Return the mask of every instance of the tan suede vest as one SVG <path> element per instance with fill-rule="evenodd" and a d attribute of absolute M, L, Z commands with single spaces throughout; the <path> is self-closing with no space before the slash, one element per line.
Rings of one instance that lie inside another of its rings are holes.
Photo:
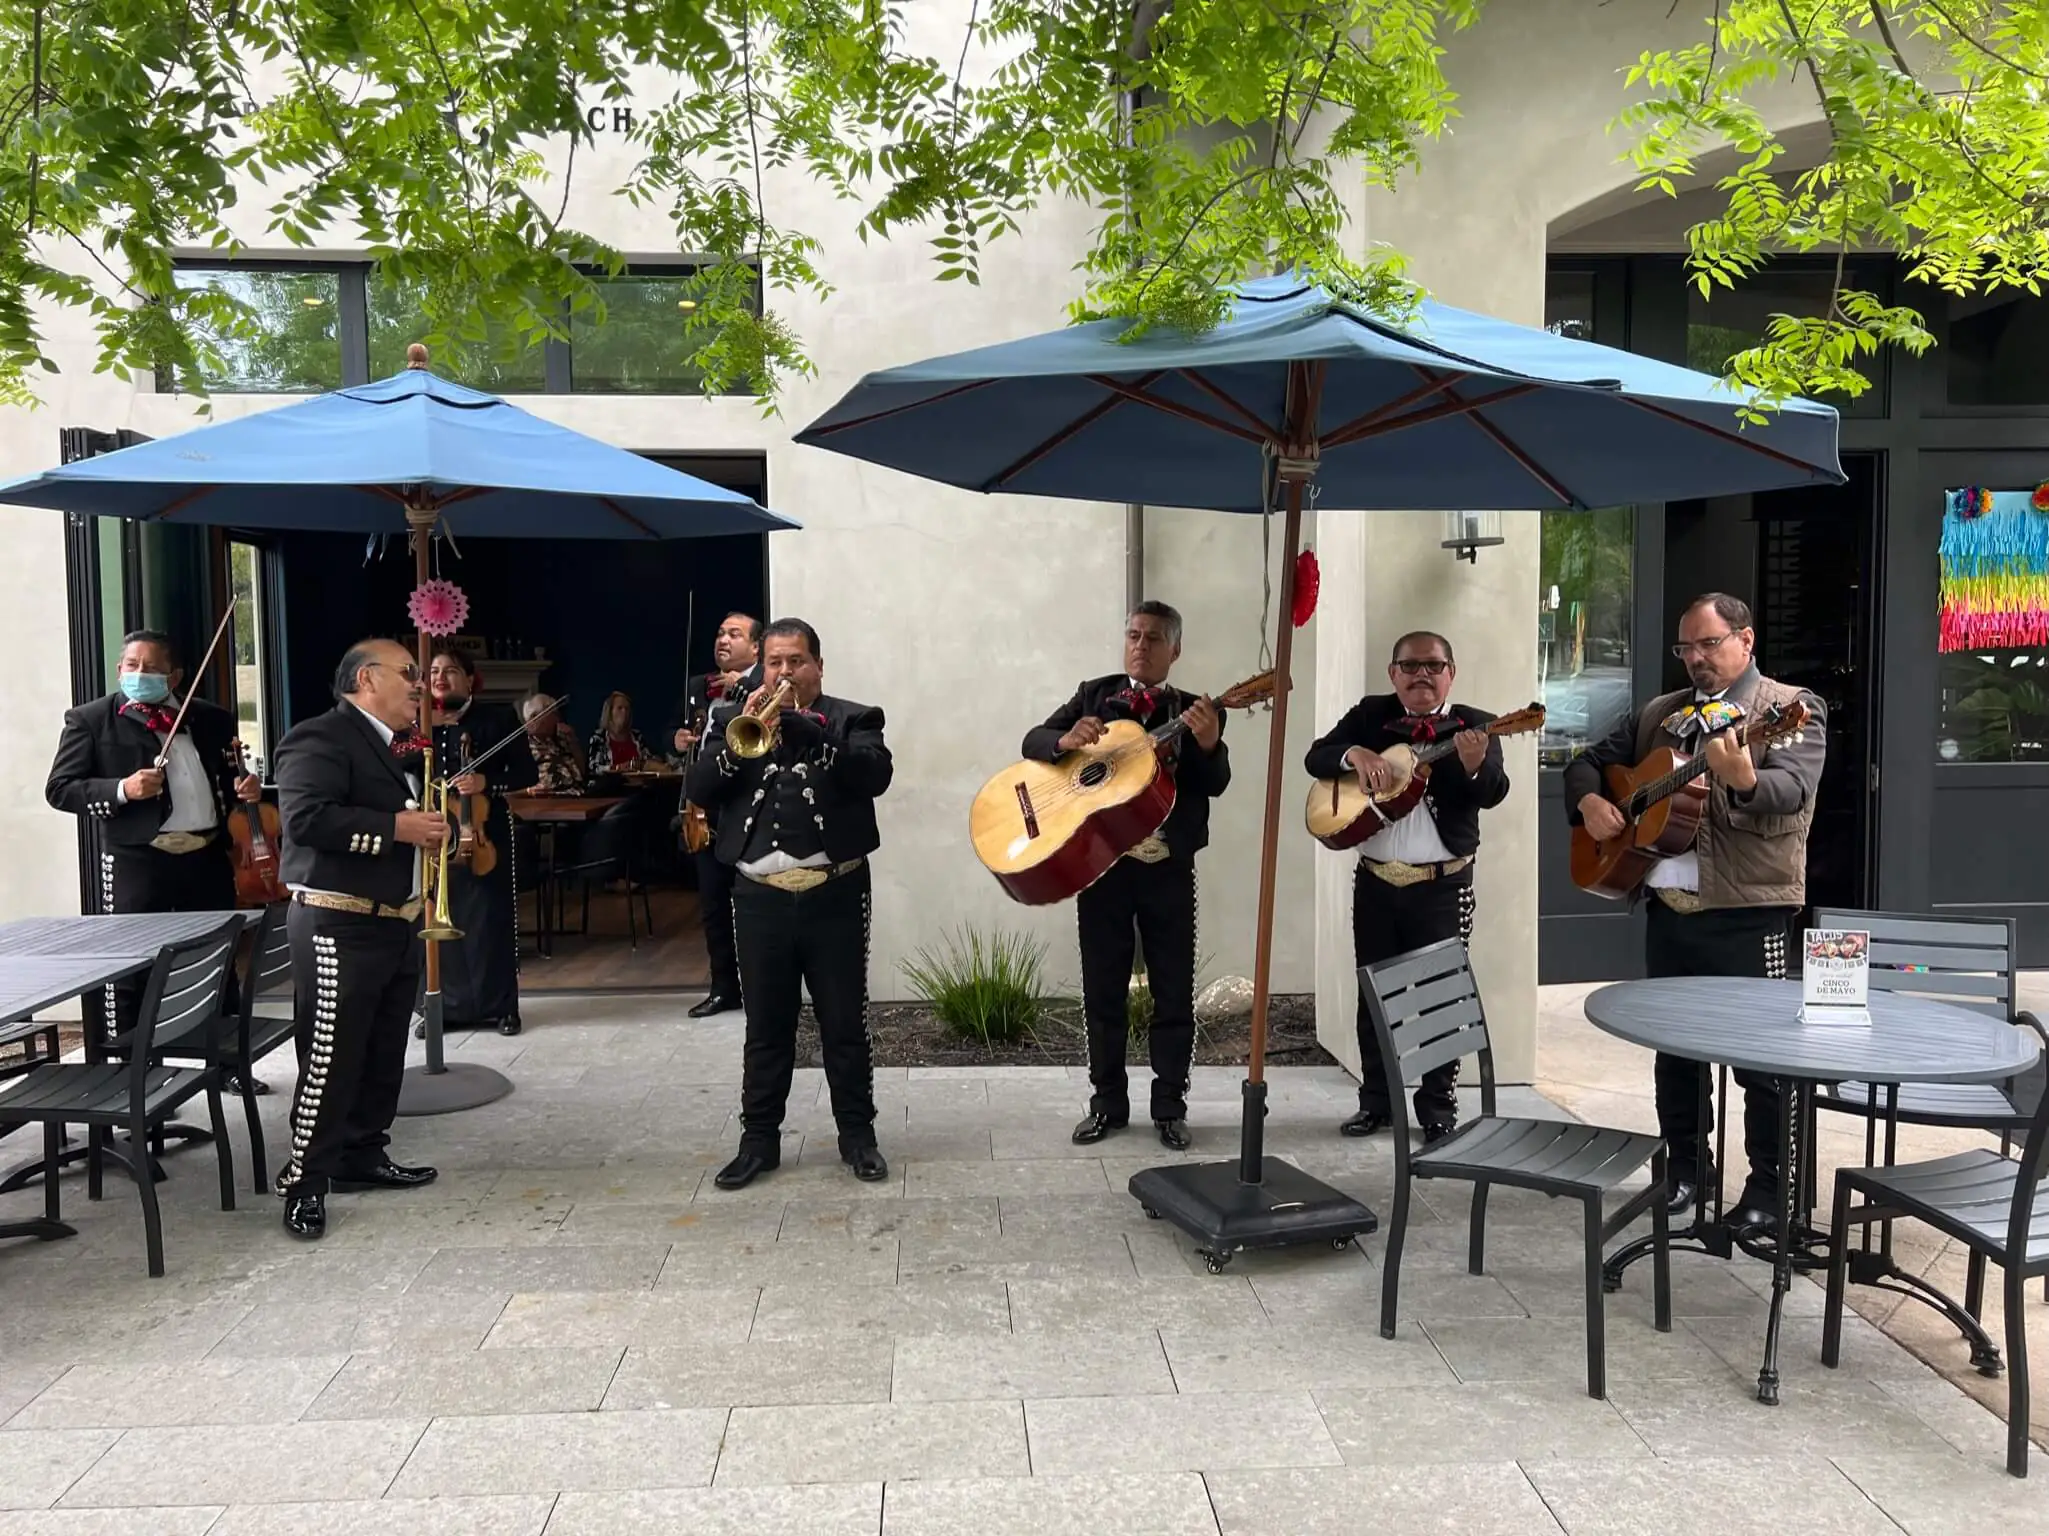
<path fill-rule="evenodd" d="M 1808 832 L 1815 812 L 1812 796 L 1797 813 L 1782 815 L 1750 813 L 1734 803 L 1728 791 L 1711 783 L 1707 808 L 1695 844 L 1700 870 L 1700 895 L 1704 907 L 1804 906 Z M 1663 729 L 1663 722 L 1676 710 L 1693 700 L 1694 690 L 1690 687 L 1652 699 L 1639 714 L 1637 761 L 1661 745 L 1685 752 L 1679 740 Z M 1801 690 L 1761 676 L 1747 697 L 1731 688 L 1729 697 L 1752 716 L 1771 706 L 1788 704 L 1801 696 Z M 1752 745 L 1752 761 L 1762 763 L 1766 748 Z"/>

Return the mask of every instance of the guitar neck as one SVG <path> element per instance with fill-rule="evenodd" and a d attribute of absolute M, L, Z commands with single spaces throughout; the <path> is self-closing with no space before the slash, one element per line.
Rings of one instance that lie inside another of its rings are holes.
<path fill-rule="evenodd" d="M 1704 740 L 1703 750 L 1677 768 L 1641 787 L 1632 798 L 1632 803 L 1638 807 L 1638 812 L 1671 796 L 1708 771 Z M 1748 748 L 1751 722 L 1734 728 L 1733 733 L 1737 746 Z"/>

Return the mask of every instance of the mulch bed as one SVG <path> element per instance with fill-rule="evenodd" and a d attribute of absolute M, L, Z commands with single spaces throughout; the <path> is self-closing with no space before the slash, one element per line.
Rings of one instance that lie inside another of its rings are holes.
<path fill-rule="evenodd" d="M 1086 1042 L 1078 1003 L 1050 1004 L 1030 1039 L 991 1046 L 961 1037 L 922 1004 L 872 1004 L 867 1015 L 874 1062 L 877 1066 L 952 1067 L 1086 1065 Z M 1272 997 L 1269 1010 L 1267 1062 L 1276 1066 L 1335 1065 L 1335 1060 L 1315 1041 L 1314 998 L 1305 994 Z M 1194 1059 L 1197 1065 L 1242 1066 L 1250 1052 L 1250 1019 L 1199 1024 Z M 807 1008 L 799 1041 L 799 1063 L 813 1067 L 822 1065 L 815 1029 Z"/>

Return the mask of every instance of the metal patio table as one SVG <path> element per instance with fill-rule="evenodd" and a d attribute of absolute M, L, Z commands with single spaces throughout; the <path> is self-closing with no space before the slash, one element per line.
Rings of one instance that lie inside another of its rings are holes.
<path fill-rule="evenodd" d="M 24 918 L 0 924 L 0 988 L 11 968 L 34 958 L 95 960 L 118 967 L 100 982 L 90 982 L 31 1006 L 27 1011 L 0 1015 L 0 1022 L 29 1017 L 34 1012 L 92 991 L 94 987 L 150 967 L 162 946 L 189 942 L 217 930 L 228 918 L 248 919 L 247 911 L 223 910 L 210 912 L 98 914 Z M 23 1188 L 45 1176 L 45 1162 L 39 1158 L 0 1176 L 0 1194 Z M 195 1143 L 213 1140 L 210 1130 L 174 1123 L 164 1127 L 166 1132 Z M 59 1155 L 59 1168 L 83 1160 L 85 1147 L 73 1145 Z M 0 1009 L 8 1005 L 0 996 Z"/>
<path fill-rule="evenodd" d="M 1801 1268 L 1816 1263 L 1811 1253 L 1828 1235 L 1811 1229 L 1798 1209 L 1813 1173 L 1814 1095 L 1818 1084 L 1855 1080 L 1894 1090 L 1902 1083 L 1985 1083 L 2011 1078 L 2035 1061 L 2040 1049 L 2033 1033 L 1965 1009 L 1895 993 L 1872 993 L 1867 1022 L 1803 1021 L 1800 982 L 1728 977 L 1679 977 L 1617 983 L 1591 993 L 1583 1006 L 1589 1022 L 1620 1039 L 1677 1057 L 1775 1078 L 1781 1095 L 1779 1200 L 1772 1296 L 1757 1398 L 1768 1405 L 1779 1401 L 1778 1346 L 1784 1300 L 1801 1250 Z M 1974 1318 L 1949 1298 L 1925 1284 L 1914 1294 L 1942 1309 L 1972 1343 L 1974 1364 L 1997 1369 L 1998 1353 Z M 1636 1255 L 1624 1252 L 1609 1262 L 1611 1278 Z M 1729 1237 L 1724 1232 L 1719 1249 L 1704 1241 L 1698 1247 L 1727 1257 Z"/>

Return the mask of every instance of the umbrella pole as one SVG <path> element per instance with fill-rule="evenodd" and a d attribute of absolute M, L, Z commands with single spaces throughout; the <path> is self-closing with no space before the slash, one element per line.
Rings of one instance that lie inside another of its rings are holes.
<path fill-rule="evenodd" d="M 398 1111 L 402 1117 L 448 1113 L 479 1107 L 507 1095 L 513 1086 L 506 1076 L 480 1064 L 464 1063 L 450 1069 L 444 1056 L 444 1016 L 440 977 L 440 939 L 427 938 L 425 942 L 423 1014 L 426 1065 L 405 1070 Z M 429 579 L 431 533 L 438 515 L 433 508 L 409 503 L 405 513 L 414 541 L 417 586 Z M 434 639 L 422 627 L 417 636 L 417 660 L 422 686 L 418 724 L 422 733 L 432 733 L 431 692 L 426 683 L 433 656 Z M 445 895 L 423 879 L 423 929 L 433 933 L 441 924 L 436 898 Z M 423 785 L 423 804 L 428 802 L 431 786 Z"/>
<path fill-rule="evenodd" d="M 1250 1052 L 1244 1086 L 1239 1179 L 1248 1185 L 1263 1182 L 1263 1129 L 1268 1103 L 1263 1061 L 1267 1042 L 1278 854 L 1294 627 L 1292 619 L 1297 551 L 1300 541 L 1303 483 L 1299 476 L 1286 477 L 1286 504 L 1276 646 L 1274 700 L 1271 712 L 1257 907 Z"/>

